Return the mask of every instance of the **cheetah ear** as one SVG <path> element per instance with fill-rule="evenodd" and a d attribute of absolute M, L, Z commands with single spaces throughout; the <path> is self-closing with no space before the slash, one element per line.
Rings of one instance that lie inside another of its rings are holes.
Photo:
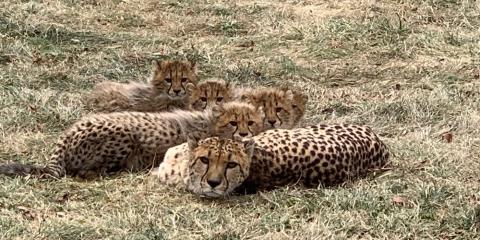
<path fill-rule="evenodd" d="M 224 110 L 223 105 L 214 105 L 216 106 L 212 106 L 211 110 L 214 117 L 214 118 L 218 118 L 219 117 L 223 114 Z"/>
<path fill-rule="evenodd" d="M 152 64 L 153 72 L 159 72 L 164 68 L 165 64 L 166 61 L 160 60 L 152 60 Z"/>
<path fill-rule="evenodd" d="M 225 88 L 228 89 L 232 89 L 232 85 L 230 81 L 225 81 Z"/>
<path fill-rule="evenodd" d="M 302 100 L 302 103 L 305 104 L 308 102 L 308 98 L 309 99 L 307 94 L 304 94 L 299 92 L 298 94 L 297 92 L 298 97 L 299 95 Z"/>
<path fill-rule="evenodd" d="M 285 93 L 286 99 L 289 101 L 293 101 L 294 95 L 293 91 L 291 90 L 286 90 Z"/>
<path fill-rule="evenodd" d="M 246 152 L 249 158 L 251 158 L 253 155 L 254 150 L 255 146 L 255 141 L 251 138 L 247 138 L 249 139 L 244 139 L 242 142 Z"/>
<path fill-rule="evenodd" d="M 262 106 L 258 107 L 257 109 L 259 113 L 260 117 L 262 120 L 265 119 L 266 113 L 265 115 L 264 107 Z"/>
<path fill-rule="evenodd" d="M 195 72 L 196 72 L 196 66 L 197 64 L 195 60 L 193 59 L 192 59 L 188 60 L 188 61 L 190 65 L 191 70 Z"/>
<path fill-rule="evenodd" d="M 242 95 L 241 96 L 241 101 L 243 101 L 249 103 L 253 105 L 255 105 L 254 103 L 258 102 L 257 100 L 257 96 L 253 93 L 249 92 L 251 93 L 245 93 Z"/>
<path fill-rule="evenodd" d="M 198 147 L 198 141 L 193 137 L 187 137 L 187 144 L 190 151 L 194 151 L 193 150 Z"/>
<path fill-rule="evenodd" d="M 188 83 L 186 86 L 187 94 L 191 95 L 196 89 L 196 86 L 192 83 Z"/>

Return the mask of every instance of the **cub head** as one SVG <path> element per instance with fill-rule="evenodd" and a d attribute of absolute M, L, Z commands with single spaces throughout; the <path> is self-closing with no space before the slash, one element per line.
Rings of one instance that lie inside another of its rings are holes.
<path fill-rule="evenodd" d="M 308 101 L 308 96 L 300 91 L 292 89 L 293 97 L 292 105 L 293 111 L 293 125 L 296 126 L 304 116 L 306 109 L 306 105 Z M 283 87 L 282 89 L 283 91 L 287 91 L 290 89 L 287 87 Z"/>
<path fill-rule="evenodd" d="M 189 103 L 192 110 L 197 110 L 199 111 L 204 110 L 209 107 L 212 107 L 220 105 L 226 102 L 232 101 L 233 96 L 231 84 L 220 79 L 210 79 L 205 81 L 201 82 L 197 85 L 189 85 L 187 90 L 190 92 Z"/>
<path fill-rule="evenodd" d="M 258 109 L 263 108 L 264 116 L 263 121 L 265 130 L 276 128 L 285 128 L 287 129 L 295 127 L 295 119 L 293 107 L 294 95 L 291 90 L 285 90 L 274 88 L 263 88 L 254 91 L 250 94 L 246 94 L 246 101 L 252 104 Z"/>
<path fill-rule="evenodd" d="M 154 65 L 153 76 L 151 82 L 155 90 L 159 93 L 164 93 L 168 94 L 172 98 L 180 98 L 185 96 L 188 94 L 187 89 L 187 84 L 192 83 L 190 84 L 197 85 L 197 78 L 195 68 L 195 63 L 187 61 L 177 61 L 165 60 L 163 61 L 154 61 Z"/>
<path fill-rule="evenodd" d="M 263 118 L 262 111 L 260 111 L 250 104 L 241 102 L 231 101 L 233 102 L 228 102 L 220 106 L 216 106 L 211 109 L 216 119 L 214 130 L 216 136 L 224 138 L 237 139 L 241 139 L 254 136 L 263 131 Z"/>
<path fill-rule="evenodd" d="M 254 143 L 251 139 L 243 142 L 215 137 L 211 137 L 197 142 L 192 139 L 188 140 L 190 155 L 188 162 L 188 168 L 185 181 L 188 190 L 198 195 L 212 198 L 216 198 L 228 195 L 232 192 L 245 181 L 249 174 L 251 159 L 254 149 Z"/>

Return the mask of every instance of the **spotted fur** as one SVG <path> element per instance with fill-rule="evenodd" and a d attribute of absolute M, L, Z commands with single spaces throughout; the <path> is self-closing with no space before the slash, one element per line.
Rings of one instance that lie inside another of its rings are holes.
<path fill-rule="evenodd" d="M 29 174 L 42 177 L 58 178 L 67 175 L 83 177 L 110 175 L 123 170 L 137 171 L 156 166 L 163 160 L 165 152 L 170 148 L 186 141 L 188 137 L 196 139 L 200 139 L 212 136 L 220 136 L 226 138 L 233 138 L 241 135 L 245 132 L 248 136 L 254 135 L 257 127 L 261 129 L 261 117 L 251 104 L 232 102 L 204 111 L 191 111 L 177 110 L 173 112 L 159 113 L 125 112 L 102 114 L 96 114 L 85 117 L 74 124 L 61 135 L 49 162 L 46 166 L 26 165 L 15 163 L 0 165 L 0 174 L 12 176 L 21 176 Z M 232 122 L 236 122 L 236 126 L 232 126 Z M 248 125 L 253 120 L 254 124 Z"/>
<path fill-rule="evenodd" d="M 176 148 L 186 156 L 183 161 L 167 159 L 160 166 L 160 171 L 156 173 L 164 181 L 170 179 L 170 183 L 175 182 L 196 194 L 209 197 L 219 197 L 228 195 L 234 192 L 250 192 L 258 190 L 266 190 L 285 185 L 298 184 L 308 187 L 333 186 L 364 176 L 372 170 L 383 167 L 389 160 L 389 152 L 386 146 L 369 127 L 353 125 L 325 125 L 321 124 L 303 128 L 270 130 L 253 137 L 254 144 L 249 143 L 245 144 L 238 142 L 214 137 L 203 140 L 197 144 L 193 141 L 188 142 L 190 147 Z M 168 171 L 174 167 L 178 168 L 174 176 Z M 231 162 L 235 163 L 227 166 Z"/>

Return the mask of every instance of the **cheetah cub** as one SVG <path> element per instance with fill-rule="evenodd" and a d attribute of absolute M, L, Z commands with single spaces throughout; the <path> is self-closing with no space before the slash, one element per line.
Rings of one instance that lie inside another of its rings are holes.
<path fill-rule="evenodd" d="M 247 93 L 242 93 L 240 98 L 258 108 L 262 108 L 264 112 L 264 125 L 266 130 L 278 128 L 286 129 L 290 129 L 298 125 L 298 124 L 303 117 L 308 99 L 307 95 L 295 90 L 292 90 L 286 87 L 277 88 L 271 87 L 255 89 Z"/>
<path fill-rule="evenodd" d="M 389 160 L 389 152 L 386 146 L 369 127 L 353 125 L 316 125 L 291 130 L 285 129 L 276 129 L 263 132 L 249 140 L 241 142 L 229 139 L 214 137 L 198 141 L 188 140 L 188 147 L 184 149 L 187 158 L 182 160 L 171 158 L 161 162 L 159 176 L 161 181 L 170 185 L 178 185 L 198 195 L 208 197 L 222 197 L 235 193 L 250 193 L 260 190 L 267 190 L 290 184 L 299 184 L 307 187 L 332 186 L 364 176 L 372 170 L 383 167 Z"/>
<path fill-rule="evenodd" d="M 249 92 L 242 87 L 237 94 L 233 94 L 233 98 L 240 98 L 249 103 L 255 106 L 256 110 L 262 113 L 262 119 L 264 128 L 260 131 L 263 131 L 274 128 L 279 128 L 290 129 L 296 126 L 303 116 L 305 111 L 305 107 L 308 97 L 300 92 L 284 88 L 262 88 Z M 217 96 L 222 96 L 224 101 L 230 99 L 228 88 L 230 85 L 221 80 L 216 80 L 212 82 L 207 81 L 199 84 L 196 89 L 192 90 L 192 98 L 194 101 L 199 100 L 206 104 L 200 106 L 217 106 L 221 101 L 216 100 Z M 186 142 L 182 144 L 168 149 L 164 157 L 164 161 L 183 161 L 186 157 L 184 154 L 188 147 Z M 163 178 L 161 172 L 165 170 L 160 167 L 152 170 L 151 175 Z M 219 91 L 208 91 L 213 89 L 219 89 Z M 206 89 L 199 91 L 200 86 Z M 236 88 L 229 91 L 238 91 Z M 165 181 L 165 179 L 160 179 L 160 181 Z M 222 94 L 217 93 L 222 92 Z"/>
<path fill-rule="evenodd" d="M 189 107 L 193 110 L 204 110 L 210 107 L 221 105 L 227 102 L 233 101 L 234 97 L 233 92 L 234 90 L 230 83 L 223 80 L 215 78 L 211 78 L 203 81 L 196 85 L 190 85 L 188 89 L 190 93 L 189 103 Z"/>
<path fill-rule="evenodd" d="M 59 178 L 67 175 L 88 178 L 110 175 L 123 170 L 138 171 L 156 166 L 162 161 L 165 153 L 169 148 L 187 141 L 187 137 L 198 139 L 214 136 L 219 136 L 223 138 L 231 138 L 250 137 L 257 134 L 263 128 L 261 114 L 252 106 L 245 103 L 231 102 L 203 111 L 193 111 L 177 110 L 173 112 L 153 113 L 131 112 L 122 112 L 98 114 L 85 117 L 74 124 L 61 135 L 49 163 L 45 166 L 33 166 L 15 163 L 0 165 L 0 174 L 12 176 L 29 174 L 49 178 Z"/>
<path fill-rule="evenodd" d="M 195 63 L 184 61 L 173 61 L 167 60 L 165 61 L 154 61 L 153 66 L 153 75 L 149 83 L 132 82 L 127 84 L 108 81 L 97 84 L 87 98 L 87 105 L 96 111 L 101 112 L 131 111 L 150 112 L 156 112 L 177 109 L 184 109 L 187 107 L 189 95 L 187 89 L 197 84 L 197 79 L 195 71 Z"/>

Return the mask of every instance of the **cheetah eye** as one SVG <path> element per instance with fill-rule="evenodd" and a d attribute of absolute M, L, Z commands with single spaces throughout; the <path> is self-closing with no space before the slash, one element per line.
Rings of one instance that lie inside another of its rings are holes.
<path fill-rule="evenodd" d="M 187 81 L 188 79 L 186 78 L 182 78 L 181 81 L 183 83 Z"/>
<path fill-rule="evenodd" d="M 276 109 L 275 107 L 276 112 L 281 112 L 283 109 L 281 107 L 277 107 Z"/>
<path fill-rule="evenodd" d="M 219 97 L 215 100 L 218 102 L 222 102 L 223 101 L 223 97 Z"/>
<path fill-rule="evenodd" d="M 228 162 L 226 167 L 229 168 L 234 168 L 238 166 L 238 163 L 234 162 Z"/>
<path fill-rule="evenodd" d="M 236 126 L 237 126 L 237 122 L 233 121 L 228 122 L 231 124 L 229 125 Z"/>
<path fill-rule="evenodd" d="M 249 121 L 248 124 L 250 126 L 252 126 L 254 123 L 254 121 Z"/>
<path fill-rule="evenodd" d="M 209 163 L 209 161 L 207 157 L 201 157 L 199 158 L 202 163 L 207 164 Z"/>
<path fill-rule="evenodd" d="M 199 99 L 203 102 L 206 102 L 207 100 L 207 98 L 206 97 L 202 97 Z"/>
<path fill-rule="evenodd" d="M 172 79 L 170 78 L 165 78 L 165 80 L 167 83 L 171 83 L 172 81 Z"/>

